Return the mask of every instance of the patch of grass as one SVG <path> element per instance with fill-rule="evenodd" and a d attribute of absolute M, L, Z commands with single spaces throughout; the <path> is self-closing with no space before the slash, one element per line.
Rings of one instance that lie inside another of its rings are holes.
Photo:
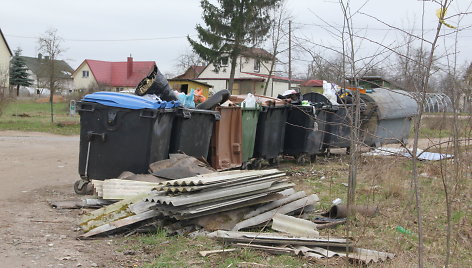
<path fill-rule="evenodd" d="M 51 123 L 50 111 L 50 107 L 49 103 L 37 103 L 33 101 L 22 101 L 18 100 L 7 104 L 0 119 L 0 130 L 10 130 L 42 132 L 65 135 L 77 135 L 80 131 L 80 119 L 78 115 L 73 117 L 68 115 L 68 103 L 54 103 L 54 123 Z"/>

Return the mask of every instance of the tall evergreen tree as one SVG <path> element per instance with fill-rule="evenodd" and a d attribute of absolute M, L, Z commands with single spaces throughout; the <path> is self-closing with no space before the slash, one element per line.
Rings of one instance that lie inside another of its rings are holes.
<path fill-rule="evenodd" d="M 207 0 L 202 0 L 201 5 L 203 12 L 203 18 L 206 28 L 198 24 L 196 28 L 200 42 L 198 42 L 188 37 L 187 38 L 196 54 L 206 61 L 213 63 L 216 69 L 220 68 L 224 59 L 230 59 L 231 69 L 228 90 L 232 91 L 237 59 L 246 45 L 256 45 L 262 41 L 270 29 L 270 23 L 271 19 L 269 13 L 270 8 L 276 8 L 280 5 L 280 0 L 217 0 L 217 5 L 212 4 Z"/>
<path fill-rule="evenodd" d="M 16 95 L 19 96 L 19 90 L 20 86 L 31 86 L 32 84 L 32 80 L 28 77 L 27 68 L 23 58 L 21 58 L 21 52 L 22 52 L 21 48 L 17 48 L 14 52 L 15 54 L 12 59 L 10 65 L 10 77 L 9 81 L 10 85 L 12 85 L 16 86 Z"/>

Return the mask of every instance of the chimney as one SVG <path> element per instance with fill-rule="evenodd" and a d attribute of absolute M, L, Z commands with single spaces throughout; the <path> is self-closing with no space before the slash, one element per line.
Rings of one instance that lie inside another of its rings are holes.
<path fill-rule="evenodd" d="M 41 60 L 42 60 L 42 56 L 44 56 L 40 53 L 38 53 L 38 59 Z"/>
<path fill-rule="evenodd" d="M 132 75 L 133 71 L 133 57 L 132 59 L 131 54 L 127 59 L 127 77 L 130 77 Z"/>

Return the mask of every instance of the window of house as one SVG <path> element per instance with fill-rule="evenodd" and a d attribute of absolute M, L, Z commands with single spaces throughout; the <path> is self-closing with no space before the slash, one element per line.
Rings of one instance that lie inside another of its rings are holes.
<path fill-rule="evenodd" d="M 259 72 L 260 70 L 260 61 L 259 59 L 255 59 L 254 64 L 254 72 Z"/>
<path fill-rule="evenodd" d="M 221 66 L 228 66 L 228 57 L 224 57 L 222 58 L 221 59 Z"/>
<path fill-rule="evenodd" d="M 82 71 L 82 77 L 84 78 L 88 78 L 89 76 L 89 71 Z"/>

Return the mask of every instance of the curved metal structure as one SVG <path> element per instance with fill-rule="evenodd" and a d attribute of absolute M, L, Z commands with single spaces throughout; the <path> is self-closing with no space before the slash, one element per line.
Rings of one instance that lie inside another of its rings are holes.
<path fill-rule="evenodd" d="M 450 97 L 443 93 L 426 93 L 425 98 L 424 106 L 423 108 L 423 112 L 433 113 L 448 112 L 452 111 L 452 102 L 450 98 Z M 421 93 L 415 92 L 410 93 L 415 97 L 416 100 L 420 100 L 421 96 Z"/>

